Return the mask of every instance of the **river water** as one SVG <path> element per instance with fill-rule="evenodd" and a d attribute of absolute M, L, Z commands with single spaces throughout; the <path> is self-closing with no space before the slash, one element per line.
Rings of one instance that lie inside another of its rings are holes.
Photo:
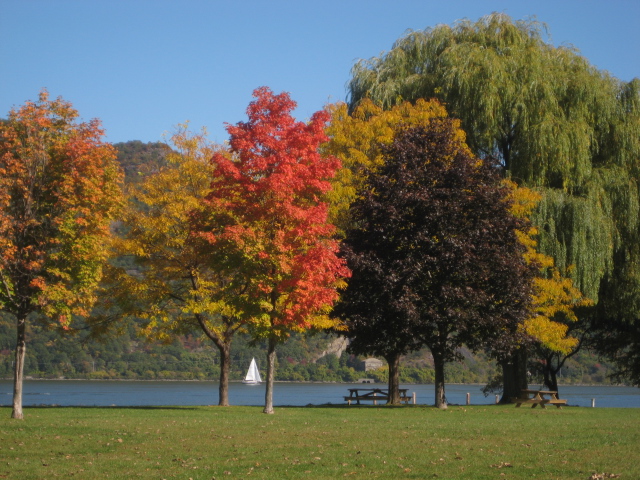
<path fill-rule="evenodd" d="M 29 406 L 51 405 L 68 406 L 175 406 L 212 405 L 218 404 L 218 383 L 213 381 L 122 381 L 76 380 L 25 380 L 22 405 Z M 344 404 L 344 396 L 348 395 L 348 388 L 365 387 L 370 385 L 335 383 L 318 383 L 276 382 L 274 389 L 274 405 L 279 406 L 289 405 L 296 406 L 332 404 Z M 566 398 L 570 406 L 591 407 L 593 400 L 596 407 L 615 407 L 640 408 L 640 389 L 632 387 L 602 386 L 559 386 L 559 398 Z M 466 394 L 470 393 L 470 403 L 474 405 L 495 403 L 495 395 L 485 396 L 480 392 L 481 385 L 446 385 L 446 396 L 449 404 L 466 405 Z M 229 383 L 229 400 L 232 405 L 264 405 L 265 384 L 253 386 L 240 383 Z M 416 403 L 430 405 L 434 404 L 434 386 L 426 384 L 400 386 L 408 389 L 408 395 L 416 394 Z M 12 381 L 2 380 L 0 384 L 0 406 L 10 406 L 12 401 Z M 385 388 L 385 386 L 377 383 L 376 387 Z M 541 388 L 534 385 L 529 388 Z"/>

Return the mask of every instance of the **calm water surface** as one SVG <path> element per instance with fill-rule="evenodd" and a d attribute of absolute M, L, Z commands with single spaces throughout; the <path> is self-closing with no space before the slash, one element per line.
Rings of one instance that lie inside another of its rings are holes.
<path fill-rule="evenodd" d="M 45 405 L 76 406 L 123 406 L 216 405 L 218 401 L 218 383 L 213 381 L 140 381 L 26 380 L 24 384 L 23 402 L 24 406 Z M 361 384 L 303 383 L 276 383 L 274 389 L 274 405 L 292 405 L 296 406 L 330 404 L 344 404 L 343 396 L 348 395 L 348 388 L 369 387 Z M 593 398 L 597 407 L 617 407 L 640 408 L 640 389 L 632 387 L 590 386 L 560 386 L 560 397 L 568 399 L 568 405 L 590 407 Z M 229 400 L 232 405 L 264 405 L 265 385 L 252 386 L 232 382 L 229 386 Z M 471 395 L 471 404 L 495 404 L 495 395 L 483 396 L 480 385 L 446 385 L 446 396 L 450 404 L 465 404 L 467 392 Z M 415 391 L 418 404 L 432 405 L 434 401 L 434 385 L 403 385 L 410 395 Z M 12 401 L 12 381 L 0 381 L 0 406 L 10 406 Z M 385 388 L 378 383 L 376 387 Z"/>

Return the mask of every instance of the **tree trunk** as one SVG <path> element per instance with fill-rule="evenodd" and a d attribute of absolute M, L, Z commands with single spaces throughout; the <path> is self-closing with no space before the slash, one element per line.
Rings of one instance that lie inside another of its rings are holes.
<path fill-rule="evenodd" d="M 220 369 L 219 392 L 219 406 L 229 406 L 228 391 L 229 378 L 230 360 L 230 344 L 224 344 L 218 346 L 220 353 Z"/>
<path fill-rule="evenodd" d="M 275 338 L 271 337 L 268 342 L 267 363 L 266 394 L 265 392 L 265 405 L 263 413 L 270 414 L 274 414 L 273 403 L 273 389 L 275 370 L 275 364 L 276 356 L 275 352 L 277 341 Z"/>
<path fill-rule="evenodd" d="M 439 408 L 446 408 L 445 385 L 445 378 L 444 367 L 445 363 L 441 357 L 433 354 L 434 363 L 435 383 L 435 406 Z"/>
<path fill-rule="evenodd" d="M 25 333 L 26 329 L 26 316 L 21 316 L 17 322 L 17 341 L 15 353 L 14 381 L 13 404 L 13 408 L 11 417 L 15 419 L 23 419 L 22 399 L 23 387 L 24 364 L 26 352 L 26 337 Z"/>
<path fill-rule="evenodd" d="M 219 406 L 229 406 L 228 395 L 229 372 L 230 366 L 230 350 L 234 331 L 231 326 L 232 322 L 225 317 L 222 318 L 227 327 L 226 331 L 221 334 L 217 334 L 209 328 L 203 316 L 199 314 L 194 314 L 202 330 L 207 336 L 216 346 L 219 350 L 221 359 L 220 364 L 219 395 Z"/>
<path fill-rule="evenodd" d="M 512 355 L 506 359 L 500 362 L 503 373 L 503 393 L 499 403 L 504 404 L 513 403 L 511 399 L 520 397 L 520 391 L 528 388 L 527 373 L 527 357 L 525 349 L 519 349 Z"/>
<path fill-rule="evenodd" d="M 392 354 L 385 357 L 389 366 L 388 387 L 389 398 L 388 399 L 387 404 L 396 405 L 400 405 L 399 382 L 399 374 L 400 354 Z"/>
<path fill-rule="evenodd" d="M 556 372 L 553 368 L 545 367 L 544 377 L 544 381 L 545 385 L 549 388 L 549 390 L 558 392 L 558 385 Z"/>
<path fill-rule="evenodd" d="M 553 356 L 550 356 L 545 359 L 545 363 L 542 368 L 543 374 L 544 384 L 549 390 L 558 392 L 558 386 L 557 375 L 559 368 L 554 366 L 553 361 Z"/>

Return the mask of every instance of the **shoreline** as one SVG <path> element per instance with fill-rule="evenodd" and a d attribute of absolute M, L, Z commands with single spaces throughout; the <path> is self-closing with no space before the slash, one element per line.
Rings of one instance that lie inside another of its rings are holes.
<path fill-rule="evenodd" d="M 212 379 L 129 379 L 122 378 L 120 379 L 99 379 L 77 378 L 45 378 L 25 377 L 23 381 L 41 381 L 96 382 L 174 382 L 197 383 L 209 382 L 218 384 L 218 380 Z M 318 384 L 349 385 L 360 384 L 357 382 L 334 382 L 312 381 L 274 381 L 274 383 L 285 384 Z M 598 383 L 580 383 L 572 384 L 559 384 L 559 387 L 592 387 L 596 386 L 617 387 L 634 387 L 633 385 Z M 482 387 L 486 385 L 482 383 L 446 383 L 445 385 L 456 385 L 477 386 Z M 402 385 L 435 385 L 432 383 L 402 383 Z M 242 380 L 230 380 L 229 384 L 242 383 Z M 0 381 L 8 381 L 12 382 L 14 378 L 0 378 Z M 366 385 L 388 385 L 385 383 L 363 384 Z M 529 386 L 542 386 L 538 383 L 533 383 Z"/>

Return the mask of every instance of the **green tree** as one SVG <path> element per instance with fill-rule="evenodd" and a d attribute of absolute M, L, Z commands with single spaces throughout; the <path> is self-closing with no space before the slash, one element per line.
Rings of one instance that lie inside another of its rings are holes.
<path fill-rule="evenodd" d="M 23 418 L 22 403 L 22 384 L 26 345 L 25 331 L 28 319 L 37 314 L 43 321 L 64 329 L 68 327 L 74 315 L 87 316 L 96 301 L 95 291 L 102 277 L 103 267 L 109 256 L 110 225 L 122 203 L 122 176 L 113 147 L 102 141 L 103 132 L 98 121 L 77 122 L 78 112 L 62 99 L 50 100 L 47 91 L 42 91 L 37 102 L 27 102 L 20 109 L 10 111 L 8 121 L 0 124 L 0 309 L 15 316 L 17 328 L 12 418 Z"/>
<path fill-rule="evenodd" d="M 622 82 L 595 68 L 573 48 L 555 47 L 547 41 L 542 24 L 532 21 L 514 21 L 504 14 L 492 14 L 476 22 L 462 21 L 452 27 L 444 25 L 410 33 L 398 40 L 390 51 L 378 57 L 358 62 L 354 67 L 350 88 L 350 108 L 354 109 L 366 97 L 386 108 L 405 100 L 414 101 L 421 98 L 438 98 L 446 104 L 451 115 L 461 119 L 471 149 L 482 157 L 493 155 L 500 160 L 505 174 L 518 183 L 538 190 L 543 196 L 531 220 L 540 229 L 539 250 L 553 257 L 559 271 L 570 271 L 575 287 L 597 304 L 605 292 L 611 302 L 621 293 L 622 283 L 613 281 L 625 260 L 633 257 L 630 247 L 638 243 L 640 135 L 640 83 L 637 79 L 628 83 Z"/>
<path fill-rule="evenodd" d="M 620 249 L 617 253 L 621 267 L 617 269 L 608 276 L 603 283 L 603 300 L 599 303 L 597 313 L 590 325 L 591 329 L 587 340 L 597 351 L 611 359 L 616 368 L 612 375 L 616 381 L 629 381 L 633 385 L 640 386 L 640 297 L 638 293 L 640 289 L 640 244 L 636 243 L 625 249 Z"/>

